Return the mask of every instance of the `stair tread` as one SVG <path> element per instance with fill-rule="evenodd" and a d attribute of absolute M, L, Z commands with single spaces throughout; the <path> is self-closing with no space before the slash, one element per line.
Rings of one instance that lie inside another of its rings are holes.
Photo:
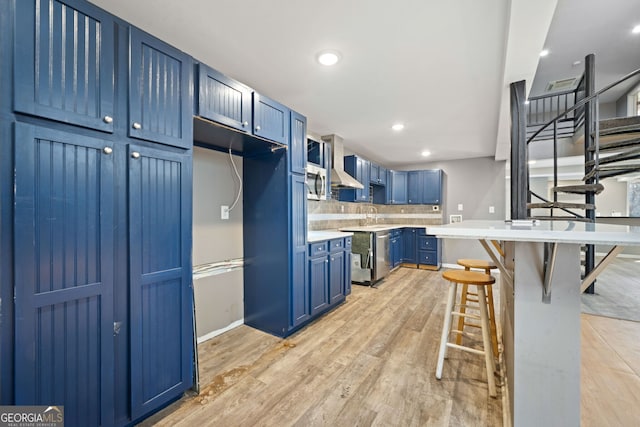
<path fill-rule="evenodd" d="M 594 168 L 587 174 L 583 177 L 583 181 L 586 181 L 594 177 L 598 172 L 601 179 L 640 171 L 640 164 L 627 164 L 625 165 L 611 165 L 599 166 L 598 168 Z"/>
<path fill-rule="evenodd" d="M 602 137 L 599 144 L 599 152 L 605 151 L 621 149 L 632 147 L 636 145 L 640 145 L 640 136 L 636 136 L 636 134 L 633 134 L 633 137 L 625 138 L 620 139 L 621 135 L 620 137 L 614 140 L 610 141 L 603 140 Z M 591 147 L 587 149 L 592 152 L 595 151 L 595 147 Z"/>
<path fill-rule="evenodd" d="M 542 208 L 561 208 L 572 209 L 570 208 L 577 209 L 595 209 L 595 206 L 592 204 L 579 203 L 559 202 L 541 202 L 537 203 L 528 203 L 527 207 L 531 209 Z"/>
<path fill-rule="evenodd" d="M 610 156 L 600 157 L 599 162 L 600 165 L 608 164 L 618 162 L 637 159 L 640 158 L 640 148 L 635 148 Z M 595 166 L 595 160 L 592 160 L 585 162 L 585 166 Z"/>
<path fill-rule="evenodd" d="M 620 117 L 600 120 L 599 123 L 601 134 L 602 135 L 604 131 L 606 134 L 610 134 L 623 132 L 627 132 L 631 129 L 636 128 L 634 129 L 640 130 L 640 116 L 629 116 L 627 117 Z"/>
<path fill-rule="evenodd" d="M 597 184 L 589 184 L 575 185 L 557 186 L 552 188 L 552 192 L 559 192 L 577 194 L 584 194 L 587 192 L 593 192 L 597 194 L 601 193 L 604 189 L 604 186 L 599 183 Z"/>

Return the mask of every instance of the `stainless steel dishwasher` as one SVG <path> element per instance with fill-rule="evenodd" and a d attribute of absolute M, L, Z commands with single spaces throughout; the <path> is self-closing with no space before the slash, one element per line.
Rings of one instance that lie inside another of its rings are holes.
<path fill-rule="evenodd" d="M 390 241 L 389 230 L 375 232 L 365 231 L 355 231 L 352 240 L 352 253 L 360 257 L 360 267 L 353 267 L 352 272 L 352 278 L 353 282 L 368 285 L 372 285 L 386 276 L 389 272 L 391 267 L 390 262 Z"/>

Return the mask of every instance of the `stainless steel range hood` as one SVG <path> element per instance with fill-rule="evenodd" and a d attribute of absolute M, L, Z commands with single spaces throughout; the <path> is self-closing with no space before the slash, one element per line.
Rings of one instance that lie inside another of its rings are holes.
<path fill-rule="evenodd" d="M 322 141 L 331 145 L 332 151 L 331 187 L 346 188 L 362 189 L 364 188 L 363 184 L 344 171 L 344 153 L 343 138 L 335 134 L 321 136 Z"/>

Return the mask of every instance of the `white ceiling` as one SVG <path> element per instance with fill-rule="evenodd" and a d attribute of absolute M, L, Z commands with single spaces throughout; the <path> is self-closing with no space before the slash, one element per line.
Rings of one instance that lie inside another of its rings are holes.
<path fill-rule="evenodd" d="M 557 0 L 466 0 L 444 1 L 410 0 L 269 0 L 91 0 L 96 4 L 188 53 L 199 60 L 308 116 L 308 130 L 320 134 L 336 133 L 344 137 L 346 148 L 389 167 L 400 167 L 428 160 L 443 160 L 490 156 L 504 159 L 508 144 L 508 83 L 518 79 L 532 79 Z M 324 49 L 336 49 L 342 53 L 342 61 L 334 67 L 323 67 L 315 62 L 315 54 Z M 398 133 L 389 129 L 394 122 L 404 122 L 405 129 Z M 429 159 L 419 157 L 423 149 L 433 152 Z"/>
<path fill-rule="evenodd" d="M 553 18 L 544 47 L 549 50 L 549 55 L 540 60 L 530 95 L 542 95 L 548 82 L 581 75 L 584 69 L 584 57 L 589 54 L 595 54 L 596 90 L 616 81 L 625 75 L 640 68 L 640 34 L 632 34 L 631 30 L 640 23 L 640 0 L 560 0 Z M 623 96 L 638 79 L 634 79 L 603 94 L 602 102 L 612 102 Z M 572 64 L 576 61 L 582 61 L 577 67 Z"/>

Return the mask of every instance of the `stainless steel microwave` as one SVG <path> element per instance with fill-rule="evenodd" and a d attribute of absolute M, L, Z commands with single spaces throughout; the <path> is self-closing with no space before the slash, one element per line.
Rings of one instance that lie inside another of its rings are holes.
<path fill-rule="evenodd" d="M 327 173 L 326 169 L 311 164 L 307 164 L 306 172 L 307 198 L 314 200 L 327 200 Z"/>

